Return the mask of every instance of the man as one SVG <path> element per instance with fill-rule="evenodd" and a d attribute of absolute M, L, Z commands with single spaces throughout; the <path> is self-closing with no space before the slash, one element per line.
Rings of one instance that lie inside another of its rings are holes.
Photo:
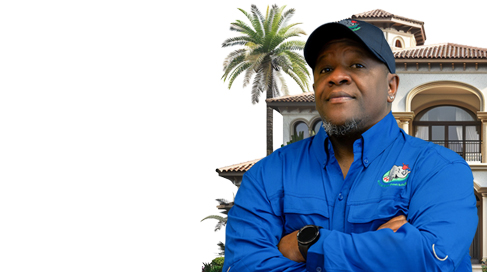
<path fill-rule="evenodd" d="M 349 20 L 339 22 L 322 25 L 311 34 L 304 49 L 306 61 L 313 70 L 316 107 L 323 120 L 323 127 L 317 135 L 277 150 L 251 168 L 245 175 L 230 213 L 226 228 L 227 234 L 224 271 L 415 271 L 471 271 L 469 248 L 477 226 L 476 203 L 473 191 L 473 178 L 468 164 L 453 151 L 410 136 L 399 129 L 390 109 L 398 88 L 399 78 L 395 73 L 395 60 L 381 30 L 365 22 Z"/>

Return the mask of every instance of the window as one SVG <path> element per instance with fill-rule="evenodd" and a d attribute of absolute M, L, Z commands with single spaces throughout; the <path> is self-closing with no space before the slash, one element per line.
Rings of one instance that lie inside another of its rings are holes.
<path fill-rule="evenodd" d="M 397 39 L 395 42 L 395 47 L 398 48 L 402 48 L 403 47 L 402 44 L 401 40 Z"/>
<path fill-rule="evenodd" d="M 468 161 L 481 161 L 480 138 L 480 121 L 476 121 L 476 116 L 468 110 L 455 106 L 438 106 L 421 111 L 414 121 L 414 136 L 446 147 L 456 152 Z"/>
<path fill-rule="evenodd" d="M 304 137 L 302 138 L 304 139 L 309 137 L 309 129 L 307 124 L 301 121 L 300 121 L 296 123 L 294 129 L 294 135 L 299 136 L 302 131 Z"/>

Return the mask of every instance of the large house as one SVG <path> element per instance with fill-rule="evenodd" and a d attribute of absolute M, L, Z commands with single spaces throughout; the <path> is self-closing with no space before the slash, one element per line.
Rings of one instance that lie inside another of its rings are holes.
<path fill-rule="evenodd" d="M 452 149 L 464 158 L 471 167 L 474 177 L 474 187 L 477 200 L 479 223 L 476 235 L 470 249 L 473 271 L 481 271 L 480 260 L 487 257 L 487 224 L 483 224 L 487 217 L 487 112 L 485 96 L 487 92 L 487 48 L 481 48 L 449 43 L 425 45 L 426 36 L 423 22 L 398 16 L 382 10 L 374 10 L 351 16 L 352 18 L 368 22 L 381 28 L 394 53 L 396 61 L 396 71 L 400 78 L 400 83 L 396 98 L 392 106 L 392 111 L 400 127 L 409 134 Z M 321 120 L 315 108 L 314 93 L 303 93 L 303 94 L 267 99 L 266 103 L 283 116 L 283 143 L 291 140 L 292 136 L 303 132 L 305 137 L 312 135 L 321 127 Z M 216 169 L 219 175 L 228 179 L 239 187 L 244 172 L 259 160 L 256 160 Z"/>

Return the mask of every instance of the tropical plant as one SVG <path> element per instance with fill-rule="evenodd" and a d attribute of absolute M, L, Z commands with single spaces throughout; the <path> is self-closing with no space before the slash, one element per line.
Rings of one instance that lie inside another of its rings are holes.
<path fill-rule="evenodd" d="M 214 230 L 217 231 L 221 229 L 222 227 L 226 225 L 227 221 L 227 217 L 225 215 L 225 217 L 218 215 L 209 215 L 201 220 L 201 222 L 207 219 L 214 219 L 218 220 Z M 220 212 L 223 213 L 221 214 L 227 215 L 229 210 L 233 204 L 233 202 L 229 202 L 228 200 L 224 199 L 216 199 L 217 202 L 219 202 L 219 205 L 216 207 L 223 207 L 221 208 L 225 210 Z"/>
<path fill-rule="evenodd" d="M 294 134 L 291 136 L 291 140 L 286 143 L 286 145 L 290 145 L 289 144 L 297 142 L 304 139 L 304 131 L 302 131 L 298 132 L 299 135 Z M 282 147 L 285 145 L 283 144 L 280 146 Z"/>
<path fill-rule="evenodd" d="M 295 12 L 295 8 L 284 11 L 286 6 L 279 7 L 275 5 L 268 7 L 264 17 L 256 6 L 252 4 L 250 13 L 239 9 L 250 21 L 250 25 L 240 20 L 231 23 L 230 30 L 239 32 L 243 35 L 224 40 L 222 47 L 241 45 L 245 46 L 232 52 L 224 60 L 224 72 L 222 79 L 228 82 L 228 88 L 230 89 L 235 79 L 241 74 L 245 72 L 243 83 L 244 88 L 248 85 L 253 77 L 251 96 L 252 104 L 259 103 L 260 92 L 266 92 L 266 98 L 278 97 L 282 91 L 285 95 L 289 94 L 287 85 L 282 73 L 289 75 L 299 86 L 304 93 L 309 89 L 308 79 L 310 74 L 303 56 L 294 51 L 304 50 L 305 41 L 287 40 L 291 38 L 306 34 L 302 29 L 295 27 L 301 23 L 287 24 Z M 267 155 L 273 152 L 273 137 L 272 133 L 273 121 L 273 110 L 267 106 Z"/>
<path fill-rule="evenodd" d="M 219 256 L 223 257 L 225 253 L 225 245 L 224 243 L 220 241 L 220 242 L 217 243 L 220 252 L 218 253 L 218 257 Z"/>
<path fill-rule="evenodd" d="M 205 272 L 222 272 L 223 265 L 224 261 L 224 257 L 217 257 L 210 262 L 212 263 L 203 263 L 203 266 L 202 271 Z"/>

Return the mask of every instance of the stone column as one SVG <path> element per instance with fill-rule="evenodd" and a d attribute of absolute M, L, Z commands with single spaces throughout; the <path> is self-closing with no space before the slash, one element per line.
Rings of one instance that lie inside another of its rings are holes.
<path fill-rule="evenodd" d="M 477 114 L 478 119 L 482 122 L 481 133 L 482 137 L 481 142 L 481 147 L 482 163 L 486 163 L 487 161 L 487 136 L 487 112 L 482 112 L 478 111 Z"/>
<path fill-rule="evenodd" d="M 393 114 L 397 122 L 399 127 L 405 131 L 406 133 L 411 135 L 412 131 L 412 127 L 411 127 L 414 116 L 414 112 L 393 112 Z"/>
<path fill-rule="evenodd" d="M 482 196 L 481 203 L 481 218 L 479 218 L 479 228 L 481 228 L 481 234 L 480 232 L 481 240 L 481 259 L 483 259 L 487 258 L 487 224 L 484 224 L 484 221 L 487 217 L 487 188 L 481 188 L 476 191 Z"/>

